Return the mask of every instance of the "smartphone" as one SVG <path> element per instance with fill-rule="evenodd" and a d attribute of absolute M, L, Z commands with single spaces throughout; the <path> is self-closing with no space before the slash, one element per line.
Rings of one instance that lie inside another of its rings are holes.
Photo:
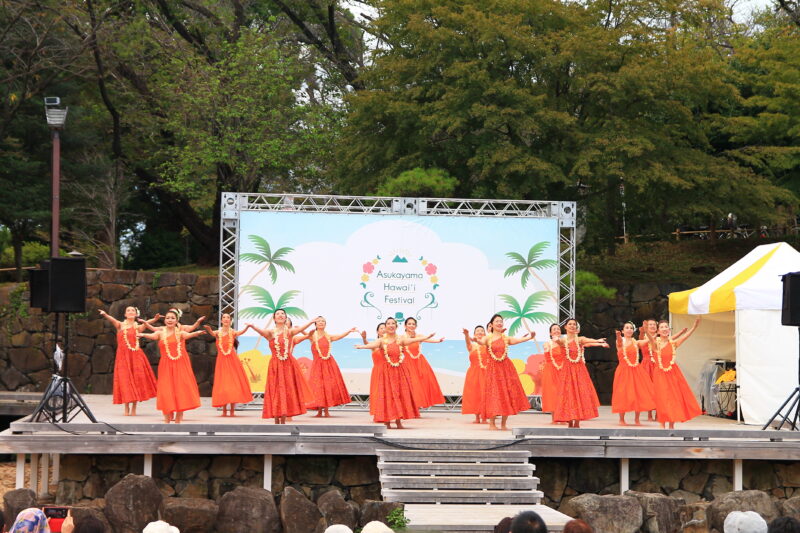
<path fill-rule="evenodd" d="M 67 517 L 69 512 L 69 507 L 53 506 L 43 506 L 42 511 L 48 519 L 49 528 L 52 533 L 61 533 L 62 524 Z"/>

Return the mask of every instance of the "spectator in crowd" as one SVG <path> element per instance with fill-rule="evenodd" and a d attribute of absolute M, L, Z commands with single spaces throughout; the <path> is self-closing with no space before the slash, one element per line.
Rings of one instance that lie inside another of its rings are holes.
<path fill-rule="evenodd" d="M 733 511 L 727 515 L 724 521 L 723 528 L 724 533 L 767 533 L 768 528 L 766 522 L 758 513 L 751 511 Z"/>
<path fill-rule="evenodd" d="M 511 526 L 511 533 L 547 533 L 547 527 L 540 515 L 533 511 L 523 511 L 514 517 Z"/>
<path fill-rule="evenodd" d="M 9 530 L 9 533 L 50 533 L 48 521 L 42 510 L 37 508 L 29 508 L 23 510 L 18 514 L 14 523 Z"/>
<path fill-rule="evenodd" d="M 800 521 L 793 517 L 789 516 L 786 516 L 777 518 L 770 523 L 768 527 L 768 533 L 800 533 Z"/>
<path fill-rule="evenodd" d="M 367 523 L 362 530 L 362 533 L 393 533 L 393 530 L 383 523 L 379 521 L 372 521 Z"/>
<path fill-rule="evenodd" d="M 332 525 L 327 528 L 324 533 L 353 533 L 352 529 L 345 525 L 339 524 L 335 524 L 337 525 Z"/>
<path fill-rule="evenodd" d="M 72 533 L 105 533 L 106 529 L 104 523 L 97 518 L 91 515 L 87 515 L 76 521 L 75 526 Z M 66 533 L 63 528 L 62 526 L 62 533 Z"/>
<path fill-rule="evenodd" d="M 170 525 L 164 521 L 158 520 L 160 521 L 151 522 L 143 529 L 142 533 L 180 533 L 178 528 Z"/>
<path fill-rule="evenodd" d="M 582 520 L 578 519 L 574 519 L 567 522 L 564 527 L 563 533 L 595 533 L 593 528 L 586 522 Z"/>
<path fill-rule="evenodd" d="M 510 533 L 511 529 L 512 517 L 504 517 L 494 528 L 494 533 Z"/>

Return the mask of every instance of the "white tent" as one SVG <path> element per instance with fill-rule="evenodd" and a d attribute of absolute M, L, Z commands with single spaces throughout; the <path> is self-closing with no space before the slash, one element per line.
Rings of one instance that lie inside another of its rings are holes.
<path fill-rule="evenodd" d="M 785 242 L 759 246 L 711 280 L 697 288 L 669 294 L 669 308 L 673 332 L 691 326 L 696 316 L 702 316 L 701 326 L 680 348 L 677 361 L 691 386 L 696 390 L 702 368 L 708 359 L 728 359 L 736 361 L 738 391 L 743 419 L 748 424 L 765 424 L 798 384 L 798 328 L 781 326 L 782 290 L 781 276 L 786 273 L 800 271 L 800 253 Z"/>

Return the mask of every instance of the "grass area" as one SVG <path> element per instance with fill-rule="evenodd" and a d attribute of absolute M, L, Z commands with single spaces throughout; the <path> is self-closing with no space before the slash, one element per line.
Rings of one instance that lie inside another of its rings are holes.
<path fill-rule="evenodd" d="M 147 271 L 156 272 L 187 273 L 199 275 L 219 275 L 219 270 L 217 266 L 205 266 L 194 264 L 188 264 L 188 265 L 164 267 L 151 269 Z"/>
<path fill-rule="evenodd" d="M 622 282 L 678 282 L 693 285 L 699 285 L 709 280 L 759 245 L 781 241 L 777 239 L 726 239 L 717 241 L 705 240 L 696 240 L 638 243 L 633 243 L 619 246 L 614 255 L 588 255 L 579 250 L 577 261 L 577 269 L 595 272 L 605 283 Z M 787 242 L 796 248 L 800 247 L 800 240 L 790 238 Z"/>

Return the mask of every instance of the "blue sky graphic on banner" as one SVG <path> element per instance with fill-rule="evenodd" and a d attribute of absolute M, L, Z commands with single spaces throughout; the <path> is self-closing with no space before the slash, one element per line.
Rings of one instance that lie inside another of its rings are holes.
<path fill-rule="evenodd" d="M 376 325 L 391 316 L 401 323 L 407 316 L 419 319 L 418 332 L 446 338 L 441 344 L 426 343 L 421 346 L 446 394 L 460 394 L 463 377 L 469 363 L 462 329 L 486 323 L 492 314 L 499 311 L 506 319 L 507 333 L 519 337 L 532 328 L 540 342 L 546 340 L 549 323 L 556 321 L 558 306 L 558 223 L 557 219 L 375 215 L 282 212 L 243 212 L 240 217 L 238 275 L 239 286 L 237 328 L 249 322 L 264 328 L 275 307 L 285 307 L 296 325 L 302 325 L 320 314 L 327 319 L 327 331 L 334 335 L 353 327 L 367 331 L 369 339 L 374 338 Z M 332 350 L 352 393 L 367 392 L 371 359 L 370 352 L 352 348 L 361 338 L 353 334 L 335 343 Z M 255 391 L 263 391 L 269 348 L 266 341 L 250 331 L 240 338 L 239 352 Z M 540 345 L 530 342 L 511 347 L 510 355 L 521 373 L 530 355 L 540 352 Z M 310 342 L 299 343 L 294 353 L 305 368 L 310 364 Z"/>

